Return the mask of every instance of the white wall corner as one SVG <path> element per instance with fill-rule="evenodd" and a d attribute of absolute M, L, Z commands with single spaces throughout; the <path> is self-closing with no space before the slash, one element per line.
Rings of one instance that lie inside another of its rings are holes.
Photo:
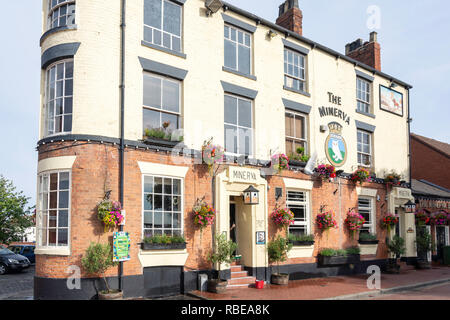
<path fill-rule="evenodd" d="M 138 163 L 141 173 L 144 174 L 160 175 L 176 177 L 181 178 L 185 178 L 188 171 L 190 167 L 159 164 L 161 163 L 144 162 L 138 161 Z"/>
<path fill-rule="evenodd" d="M 44 159 L 38 162 L 38 174 L 39 174 L 46 171 L 57 170 L 71 170 L 76 159 L 76 156 L 63 156 L 61 157 L 55 157 Z"/>

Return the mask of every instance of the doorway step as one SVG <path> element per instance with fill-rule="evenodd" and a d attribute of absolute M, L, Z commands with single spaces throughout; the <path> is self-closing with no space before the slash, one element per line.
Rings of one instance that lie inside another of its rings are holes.
<path fill-rule="evenodd" d="M 237 289 L 249 287 L 252 285 L 255 285 L 256 278 L 251 276 L 249 276 L 247 271 L 245 271 L 243 266 L 238 264 L 234 261 L 231 265 L 231 278 L 232 279 L 228 280 L 228 284 L 227 288 L 230 289 Z"/>

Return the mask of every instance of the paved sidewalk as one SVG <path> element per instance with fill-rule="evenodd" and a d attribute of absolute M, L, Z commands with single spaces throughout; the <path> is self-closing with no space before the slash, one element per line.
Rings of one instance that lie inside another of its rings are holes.
<path fill-rule="evenodd" d="M 259 290 L 255 288 L 230 289 L 224 294 L 214 294 L 206 292 L 195 291 L 191 293 L 206 299 L 217 300 L 306 300 L 329 299 L 357 299 L 411 289 L 422 286 L 440 283 L 450 282 L 450 267 L 441 266 L 426 270 L 417 270 L 409 268 L 404 270 L 399 274 L 381 274 L 381 290 L 370 290 L 367 286 L 367 280 L 369 276 L 365 274 L 350 276 L 346 276 L 290 281 L 288 286 L 279 286 L 266 284 L 263 290 Z"/>

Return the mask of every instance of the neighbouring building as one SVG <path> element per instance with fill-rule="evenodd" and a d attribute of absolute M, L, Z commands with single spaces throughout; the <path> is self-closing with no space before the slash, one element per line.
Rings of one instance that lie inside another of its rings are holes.
<path fill-rule="evenodd" d="M 282 232 L 273 224 L 270 215 L 277 205 L 289 207 L 295 214 L 295 223 L 287 230 L 292 235 L 315 235 L 314 245 L 294 247 L 282 267 L 293 279 L 362 272 L 371 264 L 384 265 L 387 258 L 386 239 L 395 235 L 381 228 L 380 221 L 387 212 L 398 213 L 401 226 L 398 231 L 407 243 L 406 259 L 416 257 L 414 213 L 405 213 L 405 204 L 413 199 L 410 188 L 409 135 L 409 95 L 410 85 L 381 71 L 380 48 L 376 33 L 371 33 L 369 41 L 356 40 L 345 47 L 345 55 L 307 38 L 298 1 L 290 0 L 281 4 L 276 24 L 224 2 L 199 0 L 44 0 L 41 70 L 40 138 L 37 144 L 39 159 L 37 176 L 38 186 L 35 299 L 89 299 L 97 293 L 91 277 L 81 270 L 81 288 L 70 290 L 67 284 L 91 242 L 111 243 L 113 232 L 106 232 L 97 217 L 97 205 L 106 195 L 121 202 L 126 215 L 125 225 L 120 228 L 131 236 L 130 259 L 106 273 L 112 286 L 119 286 L 127 297 L 167 295 L 197 289 L 198 275 L 219 269 L 208 262 L 215 235 L 224 233 L 236 239 L 242 271 L 239 276 L 226 267 L 222 275 L 230 279 L 230 287 L 246 286 L 255 280 L 270 280 L 271 271 L 266 243 Z M 376 234 L 378 245 L 361 245 L 361 261 L 353 266 L 319 267 L 316 257 L 322 248 L 341 249 L 359 245 L 344 226 L 347 212 L 354 207 L 367 219 L 362 232 Z M 339 176 L 331 181 L 322 181 L 308 171 L 303 161 L 291 161 L 289 169 L 273 175 L 268 168 L 272 155 L 278 153 L 295 154 L 300 146 L 302 154 L 311 156 L 313 164 L 334 164 Z M 207 166 L 202 163 L 202 146 L 209 138 L 225 148 L 227 163 L 220 166 L 213 179 Z M 186 248 L 166 250 L 142 250 L 143 237 L 163 234 L 185 236 Z M 202 198 L 217 210 L 215 223 L 201 231 L 194 225 L 192 212 L 197 199 Z M 324 234 L 316 228 L 316 216 L 322 210 L 332 210 L 339 227 Z M 348 178 L 358 167 L 372 171 L 374 181 L 356 185 Z M 403 175 L 402 186 L 386 188 L 383 175 L 394 170 Z M 251 186 L 259 191 L 259 203 L 251 206 L 244 204 L 243 191 Z"/>
<path fill-rule="evenodd" d="M 426 226 L 431 235 L 435 245 L 433 251 L 431 252 L 433 260 L 442 261 L 443 257 L 443 247 L 450 245 L 450 238 L 449 225 L 438 225 L 433 222 L 433 217 L 440 214 L 446 214 L 450 217 L 450 186 L 449 182 L 450 176 L 446 169 L 450 167 L 450 144 L 415 134 L 411 134 L 411 158 L 412 180 L 412 193 L 415 199 L 417 212 L 422 212 L 429 216 L 429 221 Z"/>

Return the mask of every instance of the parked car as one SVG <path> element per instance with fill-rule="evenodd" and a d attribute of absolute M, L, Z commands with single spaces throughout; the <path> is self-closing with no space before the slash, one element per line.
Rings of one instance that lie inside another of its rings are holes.
<path fill-rule="evenodd" d="M 30 261 L 25 257 L 21 255 L 16 254 L 10 250 L 5 248 L 4 249 L 0 249 L 0 275 L 2 275 L 9 271 L 21 271 L 24 269 L 28 268 L 30 265 Z"/>
<path fill-rule="evenodd" d="M 11 245 L 7 248 L 16 254 L 18 254 L 23 256 L 27 258 L 31 263 L 35 263 L 35 256 L 34 252 L 35 250 L 35 246 L 33 245 Z"/>

